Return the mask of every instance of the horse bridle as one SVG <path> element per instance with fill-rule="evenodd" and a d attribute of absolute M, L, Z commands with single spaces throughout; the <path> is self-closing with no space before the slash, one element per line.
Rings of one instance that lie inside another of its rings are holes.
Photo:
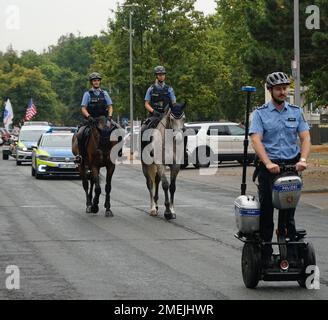
<path fill-rule="evenodd" d="M 178 120 L 182 119 L 185 114 L 186 113 L 182 112 L 181 116 L 178 117 L 173 114 L 171 110 L 170 110 L 168 115 L 167 115 L 169 123 L 173 117 L 174 119 Z M 159 124 L 160 124 L 164 127 L 166 128 L 166 127 L 163 122 L 163 121 L 165 117 L 165 115 L 161 120 Z"/>

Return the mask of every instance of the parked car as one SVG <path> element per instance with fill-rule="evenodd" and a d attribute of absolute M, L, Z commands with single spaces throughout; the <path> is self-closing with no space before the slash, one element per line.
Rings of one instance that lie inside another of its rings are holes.
<path fill-rule="evenodd" d="M 128 125 L 125 129 L 124 143 L 123 142 L 124 147 L 129 148 L 130 148 L 131 138 L 131 127 L 129 126 Z M 140 126 L 135 126 L 133 127 L 134 139 L 135 139 L 134 143 L 136 146 L 136 142 L 139 138 L 140 130 L 141 130 Z"/>
<path fill-rule="evenodd" d="M 10 156 L 14 158 L 16 158 L 16 152 L 17 140 L 11 140 L 10 145 L 5 145 L 3 146 L 2 155 L 2 159 L 4 160 L 8 160 Z"/>
<path fill-rule="evenodd" d="M 38 179 L 44 176 L 64 175 L 69 176 L 78 176 L 79 172 L 76 170 L 77 166 L 74 162 L 75 157 L 72 153 L 72 138 L 76 128 L 52 128 L 41 136 L 36 146 L 33 146 L 32 159 L 31 175 L 36 177 Z"/>
<path fill-rule="evenodd" d="M 237 161 L 243 163 L 244 146 L 245 128 L 237 123 L 231 122 L 205 122 L 203 123 L 186 123 L 185 126 L 186 131 L 185 144 L 185 166 L 192 164 L 196 167 L 207 167 L 212 163 L 216 161 Z M 251 163 L 255 157 L 255 152 L 250 144 L 248 151 L 248 162 Z"/>
<path fill-rule="evenodd" d="M 32 158 L 32 145 L 36 145 L 41 135 L 46 132 L 51 128 L 49 125 L 23 125 L 20 132 L 16 148 L 16 165 L 20 165 L 24 162 L 31 162 Z"/>

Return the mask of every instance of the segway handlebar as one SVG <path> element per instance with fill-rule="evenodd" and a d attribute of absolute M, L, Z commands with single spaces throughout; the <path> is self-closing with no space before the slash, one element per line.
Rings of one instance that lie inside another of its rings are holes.
<path fill-rule="evenodd" d="M 276 163 L 278 166 L 279 164 L 280 172 L 296 172 L 296 165 L 294 164 L 283 163 L 279 162 L 281 163 Z M 275 163 L 274 161 L 271 162 Z"/>

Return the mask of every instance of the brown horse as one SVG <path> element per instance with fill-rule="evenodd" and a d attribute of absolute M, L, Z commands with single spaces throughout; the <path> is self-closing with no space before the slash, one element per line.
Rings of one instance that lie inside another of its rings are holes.
<path fill-rule="evenodd" d="M 89 137 L 86 146 L 86 153 L 78 167 L 82 181 L 83 186 L 86 196 L 86 212 L 95 214 L 99 212 L 99 198 L 101 193 L 100 178 L 100 168 L 105 167 L 107 171 L 105 188 L 106 194 L 105 206 L 106 210 L 105 217 L 113 217 L 111 209 L 110 197 L 112 176 L 115 170 L 115 163 L 120 151 L 121 143 L 118 141 L 122 140 L 123 134 L 122 129 L 111 121 L 108 121 L 106 117 L 100 117 L 96 119 L 95 124 L 89 126 Z M 75 156 L 80 154 L 78 146 L 77 134 L 73 136 L 72 147 L 72 151 Z M 93 189 L 95 186 L 95 194 L 93 198 Z M 89 175 L 90 170 L 90 189 L 89 187 Z"/>

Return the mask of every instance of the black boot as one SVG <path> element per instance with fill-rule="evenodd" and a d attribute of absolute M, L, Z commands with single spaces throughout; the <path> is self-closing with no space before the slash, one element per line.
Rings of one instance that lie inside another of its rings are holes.
<path fill-rule="evenodd" d="M 84 142 L 82 136 L 82 134 L 79 138 L 78 136 L 78 141 L 79 155 L 76 156 L 74 162 L 77 164 L 81 164 L 85 154 L 84 149 Z"/>

